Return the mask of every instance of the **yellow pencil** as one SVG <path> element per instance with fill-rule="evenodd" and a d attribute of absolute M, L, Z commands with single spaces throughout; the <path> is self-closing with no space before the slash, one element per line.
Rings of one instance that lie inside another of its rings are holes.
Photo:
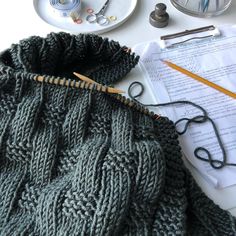
<path fill-rule="evenodd" d="M 205 79 L 200 76 L 189 71 L 171 62 L 164 60 L 161 61 L 166 64 L 168 66 L 190 77 L 202 83 L 219 91 L 235 99 L 236 99 L 236 93 L 234 93 L 210 81 Z"/>

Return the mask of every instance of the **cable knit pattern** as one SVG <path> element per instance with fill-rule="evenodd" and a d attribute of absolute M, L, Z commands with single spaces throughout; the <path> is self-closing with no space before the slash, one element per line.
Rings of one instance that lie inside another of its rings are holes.
<path fill-rule="evenodd" d="M 150 236 L 148 235 L 232 236 L 236 235 L 236 220 L 228 212 L 221 209 L 205 196 L 183 164 L 177 135 L 173 123 L 166 117 L 154 118 L 126 105 L 111 95 L 92 90 L 68 88 L 34 81 L 34 75 L 51 76 L 77 80 L 71 72 L 75 71 L 81 73 L 102 84 L 108 85 L 121 79 L 138 63 L 138 57 L 128 52 L 116 42 L 93 35 L 72 35 L 65 33 L 52 34 L 44 38 L 33 36 L 14 45 L 0 55 L 0 232 L 1 236 L 21 235 L 44 236 L 102 235 Z"/>

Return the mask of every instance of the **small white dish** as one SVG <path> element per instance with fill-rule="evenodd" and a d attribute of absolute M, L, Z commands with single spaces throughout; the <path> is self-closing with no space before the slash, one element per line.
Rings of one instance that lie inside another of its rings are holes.
<path fill-rule="evenodd" d="M 102 7 L 106 0 L 93 1 L 95 0 L 82 0 L 81 4 L 81 11 L 79 17 L 82 21 L 82 23 L 78 24 L 73 21 L 71 17 L 63 17 L 55 11 L 55 9 L 50 5 L 49 0 L 34 0 L 34 8 L 40 18 L 46 22 L 51 25 L 59 28 L 63 30 L 69 31 L 73 33 L 103 33 L 111 30 L 119 26 L 127 20 L 131 16 L 135 9 L 137 4 L 137 0 L 110 0 L 109 4 L 104 14 L 105 16 L 109 17 L 113 17 L 114 21 L 110 21 L 109 24 L 102 26 L 95 23 L 88 23 L 86 20 L 86 16 L 88 15 L 87 10 L 92 8 L 96 14 Z"/>

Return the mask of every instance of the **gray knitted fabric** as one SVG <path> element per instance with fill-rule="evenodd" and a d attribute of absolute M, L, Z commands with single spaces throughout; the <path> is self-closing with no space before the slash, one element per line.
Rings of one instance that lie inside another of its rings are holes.
<path fill-rule="evenodd" d="M 3 52 L 0 57 L 0 232 L 0 236 L 23 235 L 41 236 L 48 235 L 62 236 L 85 235 L 145 235 L 214 235 L 219 236 L 236 235 L 236 220 L 228 212 L 221 209 L 205 196 L 184 166 L 181 157 L 180 149 L 173 123 L 165 117 L 154 118 L 124 104 L 111 95 L 93 90 L 67 88 L 62 86 L 36 82 L 33 79 L 36 74 L 64 77 L 68 79 L 74 79 L 72 72 L 75 71 L 88 76 L 100 83 L 108 85 L 124 77 L 138 63 L 138 57 L 125 51 L 118 43 L 93 35 L 82 35 L 74 36 L 65 33 L 49 34 L 46 38 L 31 37 Z"/>

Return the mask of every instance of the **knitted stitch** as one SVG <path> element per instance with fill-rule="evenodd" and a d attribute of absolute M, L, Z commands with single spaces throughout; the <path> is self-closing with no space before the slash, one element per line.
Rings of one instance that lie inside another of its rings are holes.
<path fill-rule="evenodd" d="M 172 121 L 165 117 L 155 119 L 124 104 L 111 95 L 92 90 L 68 88 L 45 83 L 41 84 L 33 80 L 35 75 L 50 75 L 76 79 L 71 72 L 75 71 L 88 76 L 100 83 L 108 85 L 124 77 L 138 63 L 138 57 L 125 51 L 118 43 L 93 35 L 82 35 L 75 36 L 64 33 L 51 34 L 45 38 L 33 37 L 22 41 L 2 53 L 0 57 L 0 200 L 0 236 L 21 235 L 54 235 L 58 236 L 91 235 L 181 235 L 202 236 L 206 235 L 223 236 L 236 235 L 236 220 L 230 213 L 219 208 L 199 188 L 181 160 L 181 154 L 176 132 Z"/>

